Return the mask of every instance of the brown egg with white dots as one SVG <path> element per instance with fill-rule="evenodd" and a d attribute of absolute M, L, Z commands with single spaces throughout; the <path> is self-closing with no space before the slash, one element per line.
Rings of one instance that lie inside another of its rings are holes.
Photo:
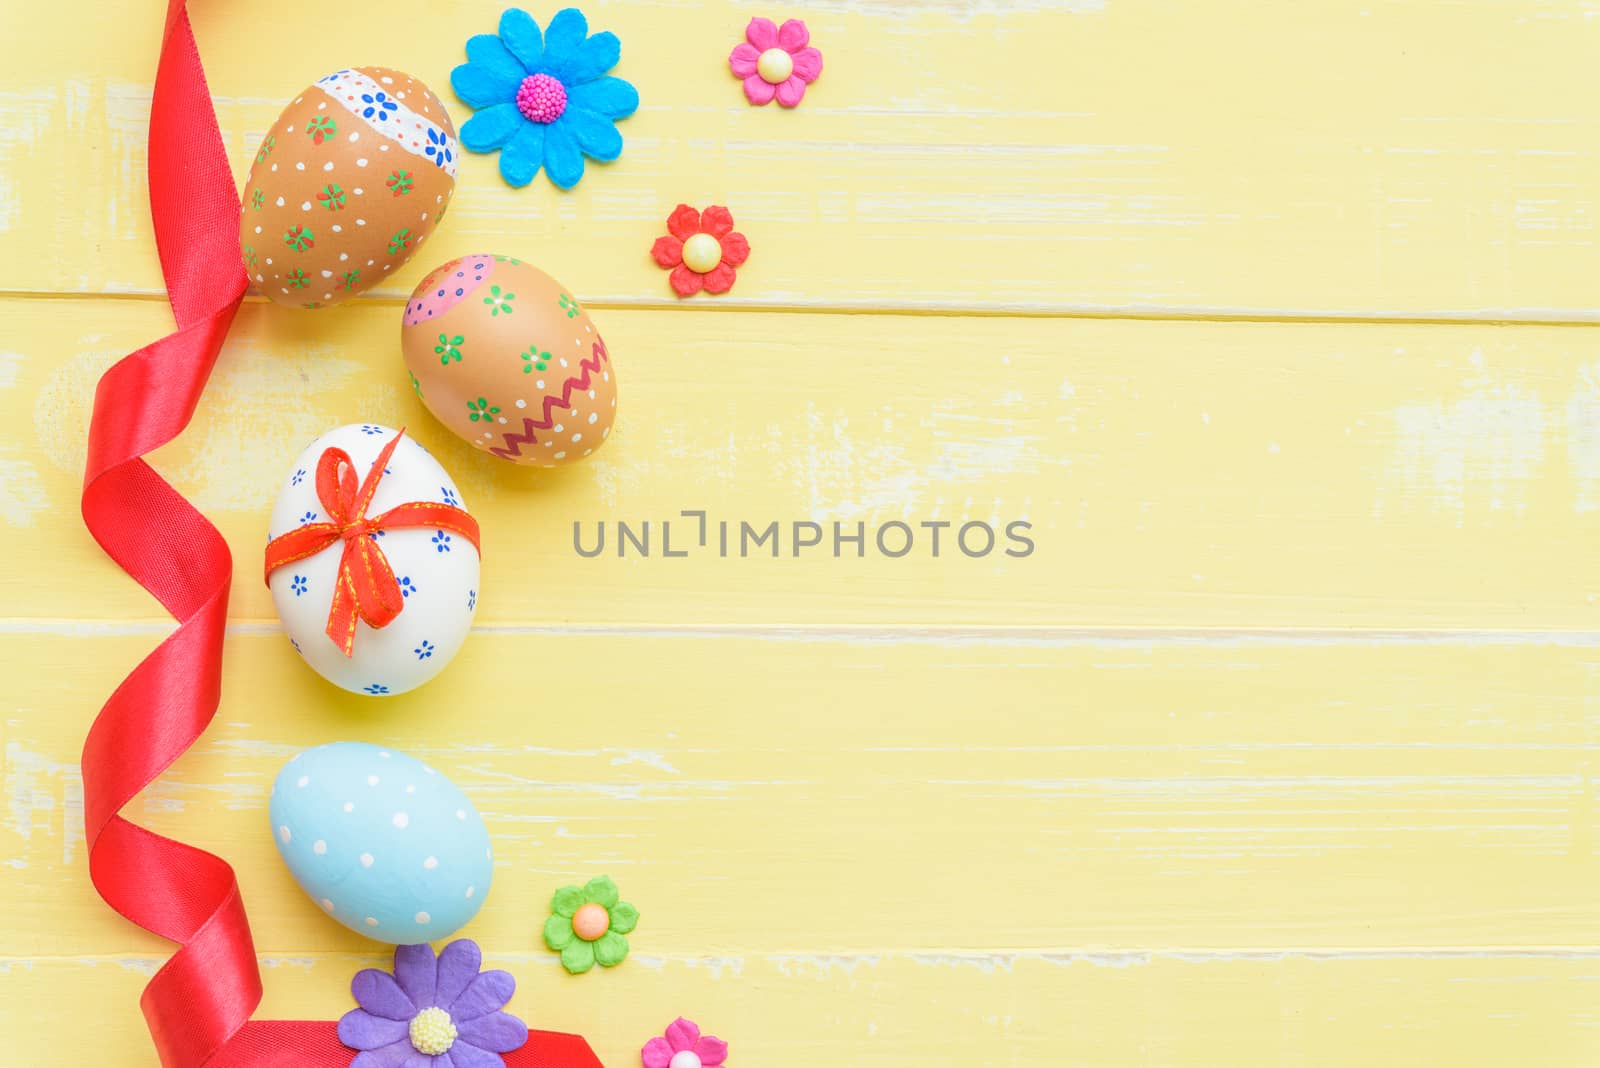
<path fill-rule="evenodd" d="M 610 436 L 616 412 L 617 384 L 611 355 L 591 317 L 558 281 L 535 267 L 510 257 L 476 253 L 444 264 L 429 274 L 410 296 L 402 316 L 401 345 L 413 389 L 433 415 L 455 433 L 482 451 L 520 465 L 551 467 L 573 463 L 594 453 Z"/>
<path fill-rule="evenodd" d="M 333 72 L 310 86 L 283 110 L 264 137 L 244 187 L 240 229 L 241 251 L 250 280 L 260 293 L 279 304 L 310 308 L 335 305 L 375 285 L 401 268 L 434 230 L 452 197 L 460 148 L 452 122 L 441 102 L 424 84 L 406 73 L 382 67 L 362 67 Z"/>

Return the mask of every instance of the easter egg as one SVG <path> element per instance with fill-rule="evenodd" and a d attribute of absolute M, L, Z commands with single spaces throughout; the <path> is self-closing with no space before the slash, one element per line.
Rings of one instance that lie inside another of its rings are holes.
<path fill-rule="evenodd" d="M 460 149 L 453 124 L 440 100 L 421 82 L 398 70 L 363 66 L 330 73 L 299 94 L 273 122 L 259 148 L 244 187 L 239 239 L 244 262 L 255 288 L 276 303 L 301 307 L 329 307 L 365 290 L 399 270 L 434 229 L 450 203 Z"/>
<path fill-rule="evenodd" d="M 402 350 L 415 392 L 433 415 L 476 448 L 518 464 L 549 467 L 575 462 L 599 448 L 611 433 L 616 407 L 616 382 L 610 356 L 595 324 L 561 284 L 541 270 L 513 258 L 479 253 L 448 262 L 430 273 L 410 296 L 403 313 Z"/>
<path fill-rule="evenodd" d="M 480 575 L 480 553 L 466 532 L 474 525 L 459 518 L 469 515 L 456 484 L 428 451 L 412 438 L 377 424 L 353 424 L 336 428 L 311 443 L 294 461 L 284 479 L 271 515 L 267 548 L 268 584 L 278 616 L 295 650 L 320 675 L 348 691 L 380 696 L 403 693 L 431 679 L 447 665 L 467 637 L 476 607 Z M 370 479 L 375 462 L 391 441 L 395 445 L 361 518 L 377 527 L 353 536 L 370 540 L 348 548 L 339 527 L 353 507 L 323 481 L 321 466 L 340 451 L 350 461 L 345 493 L 352 495 Z M 344 583 L 368 582 L 368 571 L 382 573 L 382 560 L 393 574 L 389 593 L 399 612 L 378 628 L 357 614 L 341 613 L 336 638 L 327 632 Z M 347 552 L 362 554 L 346 568 Z M 430 507 L 392 510 L 420 502 Z M 341 644 L 348 637 L 349 656 Z"/>
<path fill-rule="evenodd" d="M 488 894 L 492 876 L 492 851 L 486 826 L 462 790 L 435 769 L 402 752 L 360 742 L 338 742 L 303 751 L 290 760 L 275 778 L 269 803 L 272 833 L 279 852 L 297 882 L 322 910 L 353 931 L 385 943 L 412 944 L 447 938 L 473 918 Z"/>

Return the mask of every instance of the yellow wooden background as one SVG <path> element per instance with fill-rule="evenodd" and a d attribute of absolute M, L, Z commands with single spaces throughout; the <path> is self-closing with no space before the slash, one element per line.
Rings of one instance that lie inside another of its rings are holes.
<path fill-rule="evenodd" d="M 515 1006 L 534 1026 L 584 1031 L 613 1068 L 680 1012 L 733 1042 L 733 1067 L 996 1065 L 1164 1066 L 1600 1064 L 1600 625 L 1600 91 L 1600 1 L 1582 0 L 827 0 L 779 9 L 741 0 L 590 0 L 591 26 L 616 30 L 643 101 L 618 164 L 593 168 L 575 193 L 503 187 L 490 157 L 468 157 L 453 212 L 421 260 L 351 309 L 312 315 L 247 304 L 192 429 L 156 460 L 222 527 L 237 555 L 225 698 L 214 728 L 129 813 L 143 824 L 219 851 L 238 866 L 265 971 L 265 1015 L 334 1018 L 348 1006 L 349 976 L 384 953 L 327 920 L 290 882 L 264 827 L 271 776 L 296 749 L 344 737 L 393 744 L 436 763 L 474 796 L 498 843 L 495 891 L 468 931 L 520 979 Z M 3 541 L 0 1011 L 5 1065 L 153 1066 L 136 997 L 170 948 L 106 909 L 86 880 L 78 747 L 99 702 L 169 626 L 156 605 L 98 553 L 76 515 L 84 429 L 96 374 L 170 325 L 147 219 L 144 135 L 162 0 L 5 4 L 0 20 L 0 537 Z M 304 670 L 281 636 L 256 572 L 270 498 L 295 451 L 332 424 L 402 422 L 442 456 L 487 528 L 480 631 L 436 684 L 383 704 L 341 695 Z M 606 332 L 622 383 L 619 430 L 590 463 L 553 474 L 513 470 L 449 438 L 412 398 L 397 350 L 399 302 L 432 261 L 486 249 L 542 264 L 585 300 Z M 238 174 L 282 103 L 327 69 L 376 62 L 413 71 L 443 93 L 467 35 L 493 30 L 500 6 L 485 0 L 198 0 L 194 18 Z M 661 519 L 687 507 L 749 520 L 1029 519 L 1039 550 L 1028 559 L 576 560 L 570 520 Z M 678 201 L 729 204 L 756 251 L 729 297 L 676 303 L 646 251 Z M 623 968 L 568 978 L 537 936 L 553 888 L 606 871 L 644 914 Z M 748 108 L 724 60 L 753 14 L 805 15 L 828 66 L 797 112 Z"/>

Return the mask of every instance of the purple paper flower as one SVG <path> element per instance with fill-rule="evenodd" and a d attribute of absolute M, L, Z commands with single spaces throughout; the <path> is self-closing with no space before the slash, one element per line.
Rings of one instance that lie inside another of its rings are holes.
<path fill-rule="evenodd" d="M 363 969 L 352 980 L 352 993 L 360 1007 L 343 1015 L 337 1028 L 341 1042 L 359 1051 L 349 1068 L 505 1068 L 501 1055 L 524 1045 L 529 1031 L 522 1021 L 501 1010 L 514 993 L 515 981 L 509 973 L 497 970 L 480 973 L 481 951 L 474 941 L 463 939 L 448 944 L 437 957 L 429 944 L 395 947 L 394 975 L 375 969 Z"/>

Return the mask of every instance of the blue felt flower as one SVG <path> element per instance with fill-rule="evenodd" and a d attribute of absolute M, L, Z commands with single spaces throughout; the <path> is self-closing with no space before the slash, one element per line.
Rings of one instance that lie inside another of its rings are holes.
<path fill-rule="evenodd" d="M 624 144 L 614 122 L 631 115 L 638 107 L 638 93 L 628 81 L 606 74 L 620 60 L 620 41 L 609 31 L 589 36 L 586 17 L 575 8 L 564 9 L 555 15 L 544 33 L 529 13 L 513 8 L 502 14 L 498 35 L 484 34 L 471 37 L 466 44 L 467 63 L 455 68 L 450 79 L 458 96 L 477 111 L 460 129 L 460 142 L 473 152 L 500 151 L 499 169 L 506 182 L 515 187 L 527 186 L 542 166 L 555 186 L 572 188 L 584 176 L 584 155 L 603 162 L 617 159 Z"/>

